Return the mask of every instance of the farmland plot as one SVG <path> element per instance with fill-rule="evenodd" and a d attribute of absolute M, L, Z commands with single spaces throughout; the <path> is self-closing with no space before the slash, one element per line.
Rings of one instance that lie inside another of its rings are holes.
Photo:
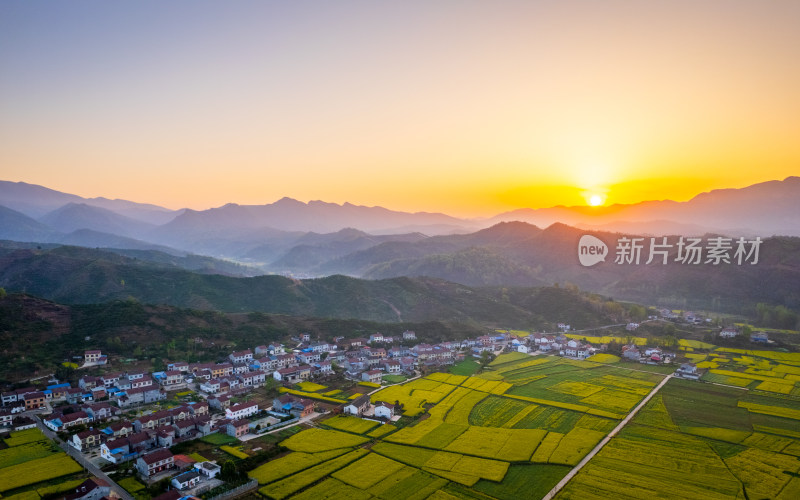
<path fill-rule="evenodd" d="M 680 439 L 674 442 L 656 440 L 646 443 L 618 436 L 610 441 L 593 460 L 589 462 L 559 495 L 559 499 L 586 498 L 648 498 L 658 492 L 658 498 L 674 498 L 733 499 L 742 496 L 741 484 L 730 472 L 716 453 L 699 439 L 693 440 Z"/>
<path fill-rule="evenodd" d="M 469 418 L 469 424 L 473 425 L 489 427 L 503 427 L 505 423 L 512 419 L 521 413 L 536 405 L 527 402 L 494 396 L 490 396 L 473 406 Z"/>
<path fill-rule="evenodd" d="M 297 433 L 281 442 L 281 445 L 291 450 L 309 453 L 313 453 L 342 448 L 348 448 L 360 445 L 367 442 L 370 439 L 338 431 L 313 428 Z"/>
<path fill-rule="evenodd" d="M 370 453 L 363 458 L 332 474 L 332 477 L 357 488 L 364 490 L 383 480 L 387 477 L 398 472 L 407 466 L 403 464 L 374 453 Z"/>
<path fill-rule="evenodd" d="M 321 423 L 325 425 L 339 430 L 359 434 L 366 434 L 380 423 L 374 421 L 366 420 L 350 416 L 343 416 L 339 415 L 328 419 Z"/>
<path fill-rule="evenodd" d="M 3 492 L 24 486 L 82 471 L 82 467 L 64 452 L 55 454 L 21 463 L 0 469 L 0 492 Z"/>
<path fill-rule="evenodd" d="M 283 499 L 305 487 L 323 478 L 365 455 L 369 451 L 359 449 L 301 471 L 288 477 L 267 485 L 259 490 L 262 495 L 279 500 Z"/>
<path fill-rule="evenodd" d="M 252 478 L 258 480 L 259 484 L 267 484 L 318 464 L 342 455 L 350 450 L 346 449 L 327 451 L 310 454 L 310 453 L 295 452 L 269 462 L 249 472 L 248 475 Z"/>

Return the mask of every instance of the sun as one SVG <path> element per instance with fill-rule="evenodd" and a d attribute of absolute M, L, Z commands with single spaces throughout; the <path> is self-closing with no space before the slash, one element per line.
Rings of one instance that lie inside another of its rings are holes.
<path fill-rule="evenodd" d="M 590 197 L 588 201 L 590 206 L 596 207 L 602 205 L 604 201 L 602 196 L 596 194 L 591 196 Z"/>

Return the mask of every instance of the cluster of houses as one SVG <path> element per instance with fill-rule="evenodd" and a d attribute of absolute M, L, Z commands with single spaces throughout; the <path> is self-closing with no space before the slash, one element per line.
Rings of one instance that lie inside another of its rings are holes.
<path fill-rule="evenodd" d="M 706 323 L 711 323 L 712 319 L 691 311 L 675 311 L 665 308 L 658 309 L 658 317 L 668 320 L 698 325 Z M 650 319 L 655 319 L 655 316 L 651 316 Z"/>
<path fill-rule="evenodd" d="M 642 363 L 651 364 L 659 364 L 663 363 L 668 364 L 676 357 L 675 353 L 665 351 L 658 347 L 648 348 L 631 344 L 622 346 L 622 354 L 623 358 Z"/>

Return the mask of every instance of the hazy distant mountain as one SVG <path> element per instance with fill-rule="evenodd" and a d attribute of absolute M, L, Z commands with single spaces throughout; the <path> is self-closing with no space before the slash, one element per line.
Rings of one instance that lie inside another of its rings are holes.
<path fill-rule="evenodd" d="M 342 205 L 317 201 L 305 203 L 289 198 L 284 198 L 271 204 L 250 206 L 231 204 L 199 212 L 195 211 L 185 213 L 158 229 L 157 234 L 173 233 L 178 234 L 191 233 L 195 235 L 199 226 L 211 231 L 230 227 L 255 229 L 267 227 L 280 230 L 328 233 L 347 228 L 355 228 L 368 232 L 385 230 L 394 227 L 405 227 L 407 232 L 412 232 L 415 227 L 431 227 L 438 224 L 466 228 L 472 226 L 468 222 L 444 214 L 420 212 L 416 213 L 397 212 L 380 207 L 371 207 L 359 206 L 348 203 Z"/>
<path fill-rule="evenodd" d="M 790 177 L 782 181 L 771 181 L 739 189 L 724 189 L 701 194 L 687 202 L 649 201 L 631 205 L 557 207 L 542 209 L 522 209 L 479 222 L 432 213 L 404 213 L 381 208 L 313 201 L 306 204 L 287 197 L 268 205 L 228 205 L 203 211 L 185 210 L 167 222 L 155 226 L 141 220 L 145 212 L 165 219 L 178 213 L 157 207 L 119 200 L 87 199 L 24 183 L 0 182 L 0 202 L 7 200 L 34 212 L 50 205 L 53 209 L 40 220 L 49 224 L 54 234 L 15 216 L 0 227 L 0 236 L 23 241 L 64 241 L 88 245 L 83 232 L 67 240 L 65 234 L 82 228 L 139 240 L 132 248 L 163 247 L 258 265 L 270 272 L 317 276 L 341 273 L 356 276 L 414 275 L 422 272 L 475 285 L 500 283 L 502 276 L 513 276 L 515 281 L 552 279 L 548 272 L 559 254 L 545 245 L 553 245 L 553 222 L 588 230 L 643 235 L 701 235 L 708 232 L 765 237 L 773 234 L 800 235 L 800 177 Z M 593 287 L 609 286 L 596 280 L 603 275 L 595 271 L 578 280 Z M 526 226 L 497 226 L 502 221 L 531 223 Z M 548 227 L 547 238 L 540 237 L 541 227 Z M 391 233 L 391 228 L 402 228 L 403 232 Z"/>
<path fill-rule="evenodd" d="M 465 235 L 434 236 L 417 242 L 395 242 L 385 243 L 335 259 L 320 265 L 314 271 L 321 274 L 333 274 L 340 273 L 363 277 L 413 276 L 424 274 L 453 280 L 460 283 L 481 285 L 502 283 L 495 280 L 486 280 L 461 273 L 461 279 L 444 278 L 445 272 L 423 273 L 419 271 L 423 268 L 432 271 L 430 264 L 417 263 L 414 259 L 426 259 L 432 256 L 443 256 L 475 247 L 484 247 L 494 249 L 512 244 L 523 245 L 542 231 L 537 227 L 523 222 L 508 222 Z M 440 265 L 452 268 L 453 262 L 447 263 L 440 259 Z"/>
<path fill-rule="evenodd" d="M 782 181 L 769 181 L 738 189 L 722 189 L 700 194 L 687 202 L 663 201 L 650 201 L 629 205 L 613 205 L 606 207 L 558 207 L 538 209 L 521 209 L 499 215 L 489 219 L 490 223 L 514 220 L 524 221 L 544 227 L 557 221 L 573 226 L 582 225 L 602 226 L 618 229 L 634 223 L 651 224 L 654 229 L 648 233 L 669 234 L 675 226 L 670 227 L 667 223 L 692 225 L 722 233 L 766 236 L 777 235 L 800 236 L 800 181 L 800 177 L 788 177 Z"/>
<path fill-rule="evenodd" d="M 637 234 L 645 236 L 684 235 L 700 235 L 719 231 L 713 228 L 700 226 L 696 224 L 680 223 L 663 220 L 647 221 L 620 221 L 602 224 L 576 224 L 577 228 L 593 231 L 612 232 L 632 234 Z"/>
<path fill-rule="evenodd" d="M 355 252 L 376 246 L 382 243 L 393 244 L 401 242 L 415 242 L 428 238 L 424 234 L 418 233 L 376 236 L 351 228 L 347 228 L 335 233 L 324 234 L 308 233 L 302 236 L 292 243 L 292 247 L 275 260 L 270 263 L 268 267 L 275 270 L 290 270 L 294 273 L 311 271 L 324 262 Z M 256 248 L 245 256 L 252 257 L 257 254 L 260 248 Z"/>
<path fill-rule="evenodd" d="M 107 248 L 120 249 L 143 250 L 153 250 L 173 255 L 184 255 L 187 253 L 172 248 L 118 235 L 101 232 L 88 229 L 78 229 L 68 234 L 56 237 L 52 240 L 61 244 L 66 245 L 78 246 L 92 248 Z"/>
<path fill-rule="evenodd" d="M 174 211 L 151 204 L 145 204 L 122 200 L 112 200 L 105 198 L 85 198 L 72 194 L 65 193 L 37 185 L 19 182 L 0 181 L 0 204 L 37 219 L 54 210 L 71 203 L 85 204 L 104 208 L 135 219 L 153 224 L 164 224 L 180 213 L 180 211 Z"/>
<path fill-rule="evenodd" d="M 318 273 L 344 273 L 365 278 L 383 278 L 426 275 L 472 286 L 535 286 L 545 284 L 570 282 L 585 289 L 624 299 L 660 304 L 741 312 L 744 307 L 751 307 L 761 301 L 800 309 L 800 237 L 775 237 L 764 239 L 760 249 L 759 265 L 688 265 L 675 262 L 677 249 L 673 246 L 668 256 L 669 264 L 646 264 L 650 239 L 646 238 L 640 265 L 623 265 L 614 263 L 616 241 L 622 234 L 584 230 L 557 223 L 542 230 L 526 223 L 513 222 L 500 224 L 470 235 L 436 236 L 414 243 L 383 244 L 330 261 L 317 268 Z M 610 247 L 606 261 L 589 268 L 581 266 L 577 257 L 579 239 L 586 233 L 596 235 Z M 674 246 L 677 235 L 670 239 Z"/>
<path fill-rule="evenodd" d="M 69 203 L 41 217 L 39 221 L 53 228 L 66 233 L 83 229 L 135 238 L 143 235 L 154 227 L 152 224 L 133 219 L 104 208 L 88 205 L 84 203 Z"/>
<path fill-rule="evenodd" d="M 29 217 L 24 214 L 1 205 L 0 206 L 0 239 L 28 242 L 44 242 L 51 241 L 58 233 L 49 227 Z"/>

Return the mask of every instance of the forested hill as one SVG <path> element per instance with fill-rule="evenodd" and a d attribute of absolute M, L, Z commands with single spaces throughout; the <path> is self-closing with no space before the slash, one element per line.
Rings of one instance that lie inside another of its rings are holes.
<path fill-rule="evenodd" d="M 108 355 L 151 360 L 157 367 L 169 360 L 182 359 L 189 361 L 215 361 L 223 359 L 235 348 L 249 348 L 275 341 L 282 341 L 301 332 L 311 333 L 315 338 L 331 340 L 336 336 L 355 337 L 380 332 L 394 336 L 408 329 L 417 332 L 420 340 L 431 342 L 465 338 L 486 333 L 485 329 L 472 325 L 432 321 L 419 323 L 383 323 L 359 320 L 296 317 L 258 313 L 225 313 L 193 310 L 161 305 L 145 305 L 135 300 L 117 301 L 108 303 L 67 306 L 23 294 L 10 294 L 0 299 L 0 339 L 5 347 L 0 353 L 0 382 L 14 382 L 20 374 L 50 373 L 75 356 L 82 357 L 85 349 L 100 348 Z"/>
<path fill-rule="evenodd" d="M 0 256 L 0 285 L 10 292 L 22 292 L 66 304 L 92 304 L 132 298 L 140 302 L 227 312 L 260 312 L 312 317 L 350 318 L 388 322 L 446 321 L 478 324 L 490 327 L 520 326 L 537 327 L 566 320 L 576 326 L 602 325 L 609 319 L 596 304 L 576 291 L 550 287 L 529 288 L 470 287 L 432 278 L 396 278 L 372 281 L 339 276 L 305 280 L 295 280 L 278 276 L 239 278 L 195 273 L 168 266 L 157 266 L 103 251 L 71 247 L 59 247 L 48 250 L 19 250 Z"/>

